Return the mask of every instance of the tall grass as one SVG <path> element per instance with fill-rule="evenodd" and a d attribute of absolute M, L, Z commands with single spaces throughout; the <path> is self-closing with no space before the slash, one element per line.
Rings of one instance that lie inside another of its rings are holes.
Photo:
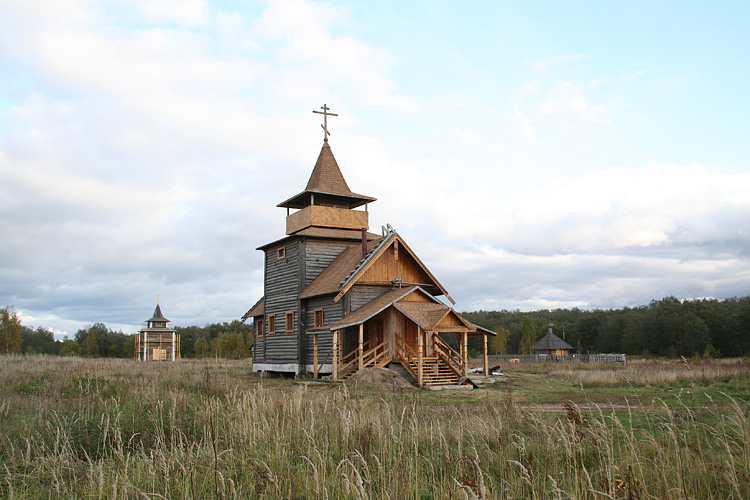
<path fill-rule="evenodd" d="M 750 498 L 750 459 L 749 404 L 724 396 L 699 409 L 689 403 L 667 405 L 659 401 L 618 411 L 603 406 L 590 413 L 569 402 L 560 413 L 543 413 L 522 408 L 508 390 L 485 390 L 459 403 L 451 395 L 414 390 L 395 393 L 389 388 L 307 384 L 250 377 L 247 362 L 183 362 L 172 365 L 157 365 L 118 360 L 92 360 L 12 357 L 0 357 L 0 373 L 6 383 L 0 388 L 0 496 L 8 498 L 231 498 L 350 499 L 598 498 Z"/>
<path fill-rule="evenodd" d="M 628 385 L 669 387 L 675 384 L 694 382 L 704 385 L 725 383 L 740 384 L 746 387 L 750 386 L 750 359 L 741 358 L 735 359 L 700 360 L 697 362 L 689 360 L 632 360 L 626 366 L 616 365 L 577 363 L 536 363 L 535 368 L 547 371 L 553 376 L 558 376 L 586 384 L 612 386 L 624 386 Z"/>

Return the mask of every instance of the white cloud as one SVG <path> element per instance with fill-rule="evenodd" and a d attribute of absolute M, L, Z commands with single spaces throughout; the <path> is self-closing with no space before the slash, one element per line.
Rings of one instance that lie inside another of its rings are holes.
<path fill-rule="evenodd" d="M 457 240 L 482 241 L 530 254 L 547 254 L 558 251 L 578 253 L 600 253 L 612 248 L 679 246 L 688 238 L 704 242 L 733 239 L 738 229 L 748 230 L 749 222 L 738 228 L 714 216 L 729 208 L 727 214 L 750 213 L 750 173 L 720 173 L 699 165 L 666 165 L 654 163 L 640 168 L 617 168 L 587 174 L 581 177 L 552 179 L 535 185 L 535 191 L 541 194 L 530 201 L 526 190 L 497 192 L 493 184 L 459 197 L 458 206 L 475 207 L 470 217 L 449 207 L 436 206 L 441 231 Z M 700 225 L 703 214 L 711 214 L 711 224 Z"/>

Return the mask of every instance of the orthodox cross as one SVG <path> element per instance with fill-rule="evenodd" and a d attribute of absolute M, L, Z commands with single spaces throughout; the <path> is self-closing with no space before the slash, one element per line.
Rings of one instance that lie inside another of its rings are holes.
<path fill-rule="evenodd" d="M 320 108 L 324 111 L 317 111 L 313 110 L 313 113 L 322 114 L 324 115 L 324 124 L 321 125 L 324 131 L 324 141 L 327 142 L 329 137 L 330 133 L 327 128 L 327 116 L 337 116 L 339 114 L 329 113 L 330 108 L 328 108 L 326 104 Z"/>
<path fill-rule="evenodd" d="M 157 296 L 157 306 L 159 303 L 160 294 L 155 295 Z"/>

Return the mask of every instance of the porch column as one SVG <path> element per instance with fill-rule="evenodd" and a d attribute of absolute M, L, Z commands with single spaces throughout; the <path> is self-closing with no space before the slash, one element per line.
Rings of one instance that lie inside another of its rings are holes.
<path fill-rule="evenodd" d="M 489 377 L 488 370 L 488 334 L 484 333 L 484 344 L 483 367 L 483 373 L 485 377 Z"/>
<path fill-rule="evenodd" d="M 417 333 L 418 347 L 418 383 L 419 387 L 423 387 L 423 378 L 424 380 L 423 371 L 423 356 L 424 338 L 422 329 L 418 327 Z"/>
<path fill-rule="evenodd" d="M 463 334 L 463 358 L 464 362 L 463 371 L 463 376 L 468 376 L 468 331 L 464 331 Z"/>
<path fill-rule="evenodd" d="M 318 334 L 316 331 L 314 334 L 314 378 L 317 379 L 318 377 Z"/>
<path fill-rule="evenodd" d="M 339 330 L 335 330 L 333 333 L 332 344 L 332 370 L 333 380 L 336 381 L 338 380 L 338 343 L 339 339 L 338 338 Z"/>
<path fill-rule="evenodd" d="M 359 326 L 358 349 L 358 363 L 357 361 L 358 370 L 362 370 L 363 366 L 363 323 L 360 323 Z"/>

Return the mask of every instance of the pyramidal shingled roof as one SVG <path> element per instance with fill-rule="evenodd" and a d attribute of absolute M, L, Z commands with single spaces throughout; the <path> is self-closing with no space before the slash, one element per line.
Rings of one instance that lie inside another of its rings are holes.
<path fill-rule="evenodd" d="M 327 141 L 325 141 L 306 187 L 306 191 L 311 191 L 351 196 L 355 195 L 351 191 L 346 182 L 329 145 Z"/>
<path fill-rule="evenodd" d="M 149 322 L 156 321 L 162 321 L 166 322 L 170 321 L 166 319 L 163 315 L 160 308 L 159 304 L 157 304 L 153 315 L 150 319 L 146 320 Z"/>
<path fill-rule="evenodd" d="M 565 350 L 571 350 L 574 348 L 562 339 L 550 331 L 550 332 L 535 344 L 532 348 L 533 351 L 538 350 L 556 350 L 560 349 Z"/>
<path fill-rule="evenodd" d="M 310 204 L 309 194 L 320 194 L 334 197 L 345 202 L 352 208 L 377 200 L 375 198 L 353 193 L 348 186 L 327 141 L 323 145 L 306 187 L 304 191 L 277 205 L 278 207 L 301 208 Z"/>

